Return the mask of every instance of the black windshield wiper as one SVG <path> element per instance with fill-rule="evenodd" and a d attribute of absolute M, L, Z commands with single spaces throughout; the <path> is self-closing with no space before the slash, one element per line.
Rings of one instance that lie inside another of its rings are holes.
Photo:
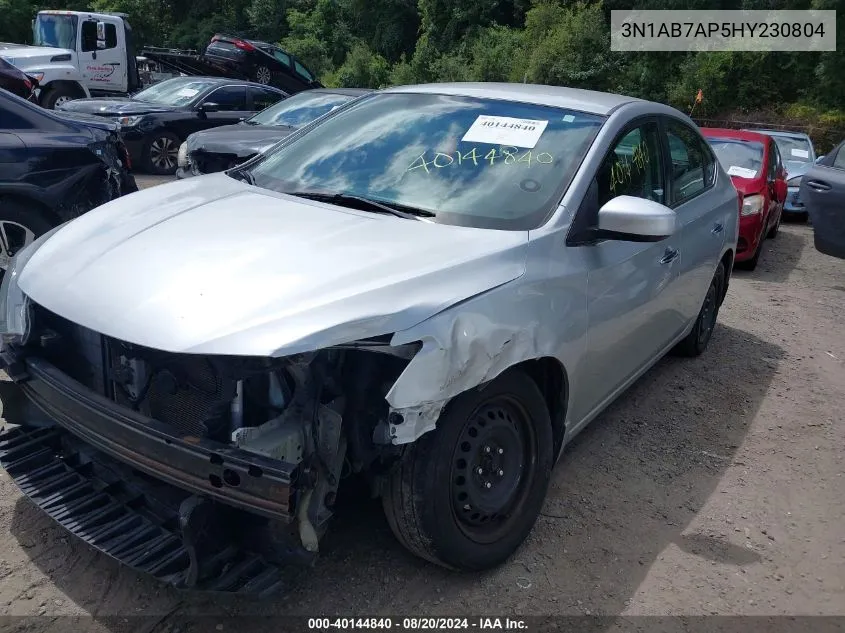
<path fill-rule="evenodd" d="M 371 210 L 375 210 L 378 212 L 388 213 L 405 219 L 416 220 L 420 220 L 424 217 L 435 217 L 435 213 L 427 210 L 404 206 L 400 209 L 369 198 L 364 197 L 351 194 L 322 192 L 314 191 L 292 191 L 283 193 L 314 200 L 338 204 L 346 202 L 355 202 L 362 203 L 369 206 Z"/>
<path fill-rule="evenodd" d="M 255 186 L 254 178 L 250 172 L 241 169 L 230 172 L 230 176 L 236 179 L 247 183 L 247 184 Z"/>

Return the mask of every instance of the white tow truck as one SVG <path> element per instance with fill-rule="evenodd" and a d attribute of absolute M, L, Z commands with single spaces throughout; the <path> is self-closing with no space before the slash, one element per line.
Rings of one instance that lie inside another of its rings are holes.
<path fill-rule="evenodd" d="M 131 27 L 126 19 L 127 14 L 45 10 L 39 12 L 33 22 L 33 45 L 0 43 L 0 56 L 38 80 L 39 87 L 38 100 L 43 107 L 52 109 L 58 104 L 71 99 L 95 96 L 110 96 L 125 95 L 141 88 L 136 61 Z"/>

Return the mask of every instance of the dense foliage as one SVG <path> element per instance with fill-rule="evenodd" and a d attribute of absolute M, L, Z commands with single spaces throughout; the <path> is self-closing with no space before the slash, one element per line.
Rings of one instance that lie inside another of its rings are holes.
<path fill-rule="evenodd" d="M 613 91 L 668 102 L 687 111 L 699 88 L 706 98 L 695 110 L 702 116 L 775 109 L 798 103 L 806 116 L 844 127 L 840 110 L 845 102 L 845 48 L 833 53 L 617 53 L 609 50 L 609 11 L 632 8 L 765 9 L 838 9 L 839 33 L 844 34 L 845 0 L 639 0 L 635 3 L 613 0 L 597 3 L 571 2 L 567 0 L 293 0 L 65 0 L 56 4 L 45 0 L 0 0 L 0 41 L 29 41 L 30 21 L 40 8 L 109 10 L 127 12 L 141 43 L 203 49 L 213 33 L 221 31 L 275 41 L 304 59 L 327 85 L 380 87 L 387 84 L 453 80 L 522 81 L 566 85 Z"/>

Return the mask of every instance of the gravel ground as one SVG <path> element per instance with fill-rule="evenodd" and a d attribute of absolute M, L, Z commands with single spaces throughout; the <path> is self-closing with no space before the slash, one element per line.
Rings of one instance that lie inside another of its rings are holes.
<path fill-rule="evenodd" d="M 708 352 L 697 360 L 664 359 L 574 441 L 555 470 L 545 509 L 528 541 L 510 562 L 493 572 L 475 575 L 450 573 L 417 560 L 405 552 L 393 538 L 377 503 L 359 498 L 342 506 L 317 567 L 293 578 L 287 592 L 264 602 L 181 594 L 126 569 L 74 539 L 23 498 L 5 473 L 0 476 L 0 614 L 91 615 L 102 630 L 116 630 L 109 616 L 122 616 L 120 631 L 188 631 L 180 616 L 207 614 L 222 619 L 231 615 L 452 615 L 460 613 L 514 615 L 708 615 L 845 615 L 845 477 L 845 428 L 839 407 L 845 396 L 845 264 L 814 251 L 810 226 L 784 224 L 778 237 L 767 244 L 756 272 L 736 272 Z M 64 620 L 47 617 L 25 620 L 28 631 L 44 631 Z M 243 622 L 238 630 L 278 630 L 278 624 Z M 139 176 L 142 186 L 163 180 Z M 151 615 L 152 619 L 122 619 L 128 615 Z"/>

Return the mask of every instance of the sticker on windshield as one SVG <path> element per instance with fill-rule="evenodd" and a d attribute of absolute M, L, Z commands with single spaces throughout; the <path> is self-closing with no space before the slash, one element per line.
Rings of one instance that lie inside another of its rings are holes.
<path fill-rule="evenodd" d="M 568 115 L 570 114 L 566 115 L 565 115 L 562 120 L 567 123 L 571 123 L 574 122 L 575 118 L 573 115 Z"/>
<path fill-rule="evenodd" d="M 805 158 L 809 158 L 809 151 L 807 150 L 795 149 L 791 149 L 791 155 L 796 157 Z"/>
<path fill-rule="evenodd" d="M 738 166 L 731 166 L 726 172 L 731 176 L 735 176 L 745 178 L 754 178 L 758 172 L 751 169 L 745 168 Z"/>
<path fill-rule="evenodd" d="M 462 137 L 462 142 L 470 142 L 512 146 L 529 149 L 534 149 L 548 123 L 548 120 L 534 120 L 486 115 L 480 115 Z"/>
<path fill-rule="evenodd" d="M 177 92 L 177 96 L 184 97 L 192 97 L 198 94 L 199 90 L 192 88 L 182 88 Z"/>

